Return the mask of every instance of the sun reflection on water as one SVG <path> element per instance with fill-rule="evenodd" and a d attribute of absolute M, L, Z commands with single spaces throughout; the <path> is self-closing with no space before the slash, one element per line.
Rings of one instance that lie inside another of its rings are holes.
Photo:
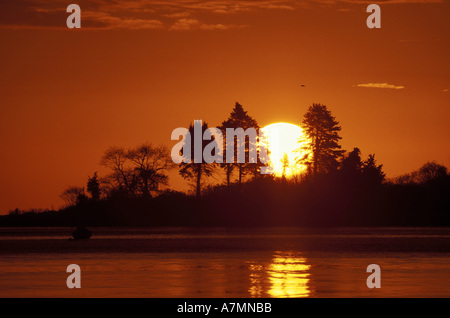
<path fill-rule="evenodd" d="M 307 259 L 300 256 L 295 256 L 288 252 L 276 252 L 273 257 L 270 263 L 262 265 L 260 264 L 249 264 L 250 274 L 250 285 L 249 292 L 252 297 L 308 297 L 311 293 L 309 286 L 310 275 L 309 271 L 311 266 L 307 264 Z"/>

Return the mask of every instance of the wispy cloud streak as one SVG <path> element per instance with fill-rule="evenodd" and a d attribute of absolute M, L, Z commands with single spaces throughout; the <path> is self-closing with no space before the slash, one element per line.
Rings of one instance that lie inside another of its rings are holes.
<path fill-rule="evenodd" d="M 387 83 L 368 83 L 364 84 L 357 84 L 356 87 L 371 88 L 376 88 L 393 89 L 398 90 L 406 88 L 405 87 L 405 86 L 389 84 Z"/>
<path fill-rule="evenodd" d="M 80 0 L 76 3 L 81 6 L 82 29 L 96 29 L 100 30 L 117 29 L 148 29 L 187 30 L 199 29 L 204 30 L 224 30 L 243 26 L 224 23 L 220 18 L 228 15 L 259 10 L 295 10 L 297 5 L 295 1 L 289 0 L 260 0 L 256 1 L 214 0 L 205 1 L 195 0 L 173 0 L 169 1 L 147 0 L 109 1 L 103 0 Z M 19 29 L 40 29 L 44 28 L 53 29 L 60 29 L 65 28 L 65 20 L 68 15 L 66 9 L 68 2 L 64 0 L 45 1 L 41 0 L 17 0 L 0 2 L 0 28 Z M 199 15 L 203 17 L 207 13 L 212 21 L 207 23 L 200 21 Z"/>

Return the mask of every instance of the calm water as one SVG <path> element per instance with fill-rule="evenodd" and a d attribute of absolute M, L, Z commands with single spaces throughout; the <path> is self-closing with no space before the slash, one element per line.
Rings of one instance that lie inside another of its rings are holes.
<path fill-rule="evenodd" d="M 91 228 L 94 233 L 89 241 L 68 241 L 73 228 L 0 228 L 0 297 L 205 297 L 446 297 L 450 297 L 450 228 L 425 228 L 329 229 L 314 230 L 297 228 L 245 229 L 199 229 L 185 228 L 129 229 Z M 81 289 L 68 289 L 66 285 L 68 264 L 78 264 L 81 268 Z M 368 264 L 378 264 L 381 268 L 381 289 L 369 289 L 366 285 Z"/>

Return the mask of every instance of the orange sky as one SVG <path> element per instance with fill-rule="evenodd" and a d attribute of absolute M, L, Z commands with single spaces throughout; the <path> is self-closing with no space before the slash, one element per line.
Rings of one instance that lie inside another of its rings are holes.
<path fill-rule="evenodd" d="M 68 185 L 84 186 L 88 175 L 105 173 L 99 164 L 102 153 L 110 146 L 134 146 L 145 141 L 172 147 L 176 142 L 169 140 L 172 129 L 186 127 L 195 119 L 203 119 L 213 126 L 219 125 L 229 114 L 237 100 L 262 126 L 279 121 L 300 124 L 304 113 L 313 102 L 326 104 L 342 125 L 343 149 L 360 148 L 364 156 L 374 152 L 390 178 L 411 171 L 430 160 L 450 166 L 449 138 L 450 92 L 449 42 L 450 38 L 449 1 L 397 0 L 376 1 L 381 7 L 381 29 L 367 29 L 365 9 L 370 2 L 350 0 L 260 1 L 182 1 L 135 0 L 109 5 L 103 0 L 75 1 L 82 9 L 82 28 L 69 30 L 65 25 L 67 1 L 18 0 L 0 4 L 0 132 L 2 154 L 0 158 L 0 214 L 15 208 L 59 208 L 63 202 L 58 196 Z M 176 189 L 186 187 L 186 182 L 175 176 L 170 184 Z M 386 88 L 373 87 L 375 83 L 388 83 Z"/>

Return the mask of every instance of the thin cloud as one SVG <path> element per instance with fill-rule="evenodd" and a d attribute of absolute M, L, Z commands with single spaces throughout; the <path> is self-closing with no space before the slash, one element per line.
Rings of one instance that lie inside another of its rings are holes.
<path fill-rule="evenodd" d="M 359 5 L 366 6 L 375 2 L 372 0 L 304 0 L 300 2 L 303 8 L 310 8 L 316 6 L 324 8 L 335 8 L 339 12 L 354 12 L 360 10 Z M 382 5 L 392 5 L 415 4 L 440 4 L 444 3 L 444 0 L 380 0 L 375 3 Z M 355 7 L 356 4 L 359 7 Z"/>
<path fill-rule="evenodd" d="M 222 14 L 233 14 L 235 13 L 252 11 L 260 9 L 267 10 L 295 10 L 298 4 L 305 3 L 308 1 L 280 0 L 269 0 L 247 1 L 243 0 L 239 1 L 227 0 L 212 0 L 206 1 L 202 0 L 192 1 L 181 0 L 163 1 L 156 1 L 148 0 L 147 3 L 164 8 L 175 8 L 179 10 L 206 11 Z"/>
<path fill-rule="evenodd" d="M 186 18 L 182 18 L 178 20 L 169 28 L 170 30 L 185 31 L 190 30 L 192 29 L 200 24 L 199 20 L 195 19 Z"/>
<path fill-rule="evenodd" d="M 261 6 L 261 8 L 265 9 L 269 9 L 269 10 L 273 9 L 278 10 L 287 10 L 294 11 L 295 9 L 295 7 L 291 5 L 283 4 L 268 4 L 264 6 Z"/>
<path fill-rule="evenodd" d="M 173 18 L 177 19 L 189 17 L 191 16 L 191 13 L 189 12 L 177 12 L 173 13 L 163 14 L 163 16 L 169 18 Z"/>
<path fill-rule="evenodd" d="M 120 17 L 114 16 L 107 13 L 99 12 L 84 12 L 83 17 L 82 28 L 84 27 L 83 22 L 86 22 L 88 29 L 128 29 L 133 30 L 156 29 L 161 29 L 164 25 L 162 21 L 155 19 L 146 19 L 136 18 Z"/>
<path fill-rule="evenodd" d="M 219 21 L 224 14 L 232 14 L 260 10 L 295 10 L 296 2 L 292 0 L 263 0 L 255 1 L 245 0 L 241 1 L 227 0 L 173 0 L 169 1 L 155 0 L 130 0 L 124 1 L 88 0 L 80 0 L 79 4 L 81 8 L 82 29 L 96 29 L 100 30 L 117 29 L 153 29 L 186 30 L 198 29 L 209 30 L 222 30 L 242 27 L 238 25 L 229 25 Z M 14 1 L 0 1 L 0 28 L 7 29 L 62 29 L 66 28 L 65 22 L 68 15 L 66 11 L 68 2 L 64 0 L 14 0 Z M 205 14 L 211 14 L 208 23 L 203 23 L 198 19 Z"/>
<path fill-rule="evenodd" d="M 248 27 L 247 25 L 243 25 L 225 24 L 201 24 L 199 28 L 202 30 L 227 30 L 231 29 L 244 28 Z"/>
<path fill-rule="evenodd" d="M 398 90 L 406 88 L 405 87 L 405 86 L 389 84 L 387 83 L 369 83 L 365 84 L 357 84 L 356 87 L 371 88 L 376 88 L 393 89 Z"/>
<path fill-rule="evenodd" d="M 244 25 L 235 25 L 227 24 L 229 25 L 219 24 L 209 24 L 201 23 L 198 19 L 188 18 L 181 18 L 176 21 L 169 29 L 169 30 L 178 31 L 201 30 L 226 30 L 234 28 L 238 28 L 245 27 Z"/>
<path fill-rule="evenodd" d="M 135 30 L 142 29 L 161 29 L 164 25 L 161 19 L 149 8 L 143 9 L 139 1 L 128 1 L 109 3 L 103 0 L 87 0 L 79 3 L 81 10 L 81 29 L 84 30 L 96 29 L 94 30 L 127 29 Z M 66 20 L 70 13 L 65 12 L 68 4 L 67 1 L 57 0 L 52 1 L 36 0 L 17 0 L 8 2 L 0 2 L 0 28 L 7 29 L 66 29 Z"/>
<path fill-rule="evenodd" d="M 443 0 L 383 0 L 376 2 L 379 4 L 413 4 L 411 3 L 420 4 L 442 3 L 445 1 Z M 314 0 L 319 3 L 323 3 L 327 2 L 332 4 L 340 2 L 358 4 L 370 4 L 375 2 L 372 0 L 329 0 L 331 1 L 325 0 Z"/>
<path fill-rule="evenodd" d="M 194 25 L 198 25 L 197 29 L 212 30 L 234 29 L 237 25 L 228 25 L 221 20 L 224 15 L 237 15 L 241 13 L 271 11 L 294 11 L 299 9 L 303 10 L 315 6 L 332 6 L 336 5 L 336 9 L 342 11 L 348 10 L 345 5 L 373 3 L 372 0 L 255 0 L 174 0 L 169 1 L 157 0 L 126 0 L 118 1 L 96 0 L 79 0 L 82 14 L 82 29 L 153 29 L 163 29 L 170 30 L 179 29 L 192 30 Z M 12 1 L 0 1 L 0 28 L 15 29 L 22 28 L 35 29 L 39 28 L 62 29 L 66 27 L 65 22 L 68 15 L 66 9 L 69 2 L 65 0 L 16 0 Z M 383 0 L 380 4 L 433 3 L 443 3 L 443 0 Z M 201 21 L 197 23 L 179 20 L 184 18 L 198 20 L 202 18 L 208 13 L 208 24 Z"/>

